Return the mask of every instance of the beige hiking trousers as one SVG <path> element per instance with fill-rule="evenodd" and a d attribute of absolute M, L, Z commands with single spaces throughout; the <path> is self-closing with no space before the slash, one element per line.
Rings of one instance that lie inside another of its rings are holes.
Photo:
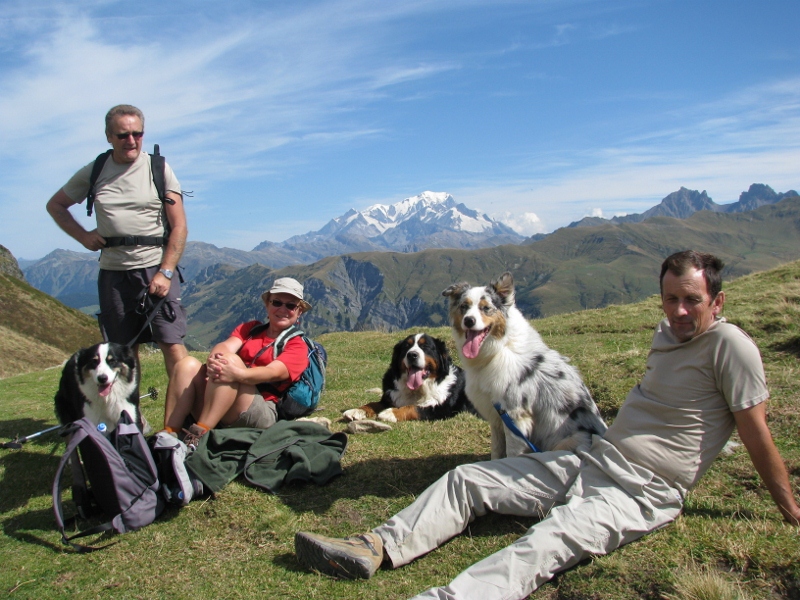
<path fill-rule="evenodd" d="M 519 516 L 540 516 L 540 520 L 514 543 L 466 569 L 447 586 L 431 589 L 415 597 L 455 600 L 522 599 L 557 573 L 592 555 L 605 554 L 673 521 L 683 506 L 679 491 L 656 475 L 624 458 L 615 447 L 598 436 L 594 436 L 592 448 L 586 453 L 547 452 L 460 466 L 446 474 L 426 490 L 414 503 L 374 530 L 383 540 L 385 550 L 394 567 L 399 567 L 430 551 L 461 532 L 477 517 L 490 512 Z"/>

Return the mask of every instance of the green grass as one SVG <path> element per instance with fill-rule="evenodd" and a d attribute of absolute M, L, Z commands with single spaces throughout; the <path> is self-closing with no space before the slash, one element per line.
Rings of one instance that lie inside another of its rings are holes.
<path fill-rule="evenodd" d="M 342 536 L 374 527 L 411 502 L 428 484 L 455 465 L 489 458 L 489 426 L 472 416 L 462 415 L 448 422 L 395 424 L 391 432 L 352 436 L 342 462 L 346 473 L 325 486 L 289 485 L 273 496 L 234 481 L 213 500 L 199 500 L 182 509 L 169 509 L 150 527 L 112 539 L 117 544 L 90 555 L 76 555 L 60 544 L 53 517 L 49 487 L 64 445 L 50 436 L 31 441 L 20 451 L 0 450 L 0 557 L 0 594 L 15 598 L 107 597 L 122 598 L 407 598 L 431 586 L 445 584 L 468 565 L 505 546 L 529 528 L 534 520 L 493 515 L 475 521 L 465 533 L 403 569 L 383 571 L 367 582 L 336 581 L 302 570 L 293 555 L 293 534 L 300 529 Z M 800 597 L 800 546 L 797 529 L 784 524 L 743 449 L 717 460 L 707 476 L 690 495 L 683 515 L 672 525 L 609 555 L 585 561 L 532 594 L 533 599 L 754 598 Z M 800 486 L 800 426 L 797 390 L 800 350 L 800 262 L 744 278 L 725 286 L 729 297 L 724 315 L 750 332 L 762 351 L 771 392 L 770 423 L 796 489 Z M 660 318 L 658 301 L 651 298 L 641 303 L 557 316 L 534 322 L 547 343 L 569 357 L 580 369 L 607 419 L 612 421 L 629 388 L 641 377 L 654 325 Z M 342 411 L 377 398 L 370 388 L 378 387 L 399 333 L 333 333 L 320 338 L 329 352 L 328 384 L 320 414 L 336 420 Z M 55 369 L 0 380 L 0 440 L 31 433 L 54 423 L 52 400 L 59 374 Z M 144 414 L 156 427 L 161 423 L 166 380 L 159 354 L 144 355 L 142 389 L 158 387 L 160 399 L 143 399 Z M 443 327 L 428 332 L 449 340 L 449 331 Z"/>

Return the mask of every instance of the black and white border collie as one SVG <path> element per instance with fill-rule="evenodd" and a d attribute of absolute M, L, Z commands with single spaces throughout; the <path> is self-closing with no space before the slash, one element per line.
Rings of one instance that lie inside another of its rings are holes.
<path fill-rule="evenodd" d="M 471 409 L 464 391 L 464 380 L 463 371 L 453 363 L 444 341 L 419 332 L 402 340 L 395 345 L 390 366 L 383 377 L 381 401 L 345 411 L 343 415 L 345 422 L 376 418 L 381 421 L 392 422 L 415 420 L 436 420 L 449 418 L 462 411 Z"/>
<path fill-rule="evenodd" d="M 592 434 L 604 435 L 606 428 L 598 409 L 575 367 L 569 364 L 568 359 L 546 346 L 541 337 L 516 307 L 513 276 L 508 271 L 485 287 L 472 287 L 467 283 L 457 283 L 441 292 L 450 302 L 449 312 L 454 340 L 462 355 L 466 381 L 466 391 L 474 408 L 491 424 L 491 459 L 517 455 L 530 451 L 524 441 L 506 429 L 494 405 L 498 402 L 529 440 L 541 451 L 588 449 Z"/>
<path fill-rule="evenodd" d="M 55 413 L 60 423 L 67 424 L 85 416 L 94 424 L 105 423 L 109 432 L 115 428 L 123 410 L 127 411 L 132 419 L 141 429 L 143 424 L 139 409 L 139 374 L 134 353 L 129 347 L 113 343 L 102 343 L 78 351 L 68 360 L 62 372 L 59 388 L 55 396 Z"/>

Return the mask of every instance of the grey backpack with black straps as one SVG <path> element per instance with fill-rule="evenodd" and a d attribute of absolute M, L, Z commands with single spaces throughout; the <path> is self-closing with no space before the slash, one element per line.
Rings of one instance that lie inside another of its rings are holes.
<path fill-rule="evenodd" d="M 65 426 L 61 435 L 70 437 L 55 476 L 52 493 L 56 520 L 63 542 L 82 552 L 99 549 L 74 543 L 72 539 L 108 532 L 124 533 L 138 529 L 151 523 L 163 511 L 165 503 L 159 488 L 158 472 L 150 450 L 142 433 L 127 412 L 123 411 L 115 428 L 109 434 L 104 424 L 95 425 L 85 417 Z M 108 521 L 68 536 L 61 497 L 61 478 L 68 462 L 73 473 L 72 492 L 78 515 L 86 519 L 101 512 Z"/>

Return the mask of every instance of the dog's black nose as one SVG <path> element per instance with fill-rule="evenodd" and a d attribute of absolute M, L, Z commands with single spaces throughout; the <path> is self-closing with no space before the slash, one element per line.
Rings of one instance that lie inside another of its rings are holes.
<path fill-rule="evenodd" d="M 409 351 L 406 356 L 409 361 L 416 361 L 418 357 L 418 353 L 415 351 Z"/>
<path fill-rule="evenodd" d="M 108 376 L 104 374 L 98 374 L 97 379 L 98 383 L 103 384 L 107 383 L 108 379 Z"/>
<path fill-rule="evenodd" d="M 474 317 L 469 316 L 471 317 L 465 317 L 464 320 L 464 326 L 468 328 L 472 328 L 475 324 L 475 320 Z"/>

